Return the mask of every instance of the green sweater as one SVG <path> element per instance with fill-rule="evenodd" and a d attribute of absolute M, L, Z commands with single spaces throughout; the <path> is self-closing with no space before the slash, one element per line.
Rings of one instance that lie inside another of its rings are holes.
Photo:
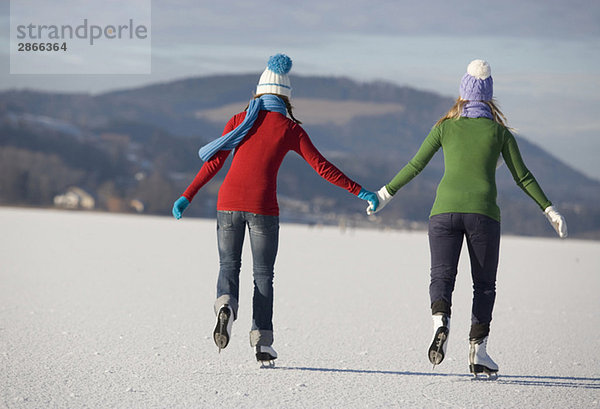
<path fill-rule="evenodd" d="M 526 192 L 543 210 L 551 204 L 534 177 L 524 164 L 515 139 L 507 128 L 487 118 L 470 118 L 462 117 L 456 120 L 450 119 L 433 128 L 415 155 L 386 186 L 389 193 L 393 195 L 422 171 L 441 146 L 444 152 L 445 172 L 439 184 L 430 216 L 451 212 L 484 214 L 500 222 L 500 210 L 496 203 L 497 192 L 495 178 L 497 161 L 501 154 L 518 186 Z"/>

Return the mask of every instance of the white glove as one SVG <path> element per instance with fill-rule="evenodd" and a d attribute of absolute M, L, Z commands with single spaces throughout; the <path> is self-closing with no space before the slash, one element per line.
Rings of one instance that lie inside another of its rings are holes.
<path fill-rule="evenodd" d="M 376 192 L 379 201 L 379 205 L 375 211 L 373 211 L 371 205 L 367 207 L 366 211 L 368 215 L 371 215 L 380 211 L 393 197 L 387 190 L 387 189 L 384 185 L 380 190 Z"/>
<path fill-rule="evenodd" d="M 545 215 L 561 239 L 562 238 L 566 238 L 568 234 L 567 231 L 567 227 L 566 222 L 563 216 L 551 206 L 548 206 L 544 211 Z"/>

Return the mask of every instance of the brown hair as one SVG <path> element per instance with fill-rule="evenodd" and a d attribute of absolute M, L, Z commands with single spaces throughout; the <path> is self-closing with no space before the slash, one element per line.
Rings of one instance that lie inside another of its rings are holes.
<path fill-rule="evenodd" d="M 448 119 L 457 119 L 462 115 L 463 109 L 465 105 L 470 100 L 466 100 L 460 97 L 458 97 L 454 104 L 447 113 L 436 122 L 435 126 L 439 125 L 443 122 Z M 505 116 L 501 111 L 498 106 L 496 101 L 493 99 L 489 101 L 481 101 L 488 105 L 492 113 L 494 121 L 506 127 L 507 120 Z"/>
<path fill-rule="evenodd" d="M 293 108 L 288 97 L 278 94 L 273 94 L 271 95 L 275 95 L 283 100 L 286 106 L 287 111 L 291 119 L 297 124 L 302 124 L 302 122 L 294 117 L 293 112 Z M 259 98 L 263 95 L 266 95 L 264 94 L 258 94 L 254 96 L 254 99 Z M 247 106 L 244 109 L 244 111 L 247 110 L 249 105 L 245 105 Z"/>

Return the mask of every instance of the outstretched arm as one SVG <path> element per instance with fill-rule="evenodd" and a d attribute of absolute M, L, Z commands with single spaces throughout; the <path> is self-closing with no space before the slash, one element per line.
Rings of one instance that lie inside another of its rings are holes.
<path fill-rule="evenodd" d="M 184 212 L 199 190 L 201 188 L 216 175 L 223 166 L 230 152 L 231 151 L 221 150 L 216 153 L 207 161 L 203 165 L 192 182 L 185 191 L 180 198 L 176 200 L 173 206 L 172 211 L 173 216 L 177 219 L 181 218 Z M 235 116 L 228 121 L 224 129 L 223 136 L 236 127 Z"/>
<path fill-rule="evenodd" d="M 335 166 L 326 159 L 316 148 L 306 133 L 302 130 L 297 141 L 297 145 L 292 148 L 319 174 L 319 175 L 331 183 L 344 189 L 364 200 L 369 203 L 369 208 L 377 209 L 379 202 L 376 194 L 365 189 L 349 178 Z"/>
<path fill-rule="evenodd" d="M 361 186 L 349 178 L 335 166 L 331 163 L 319 152 L 305 132 L 301 132 L 298 139 L 297 145 L 292 148 L 322 177 L 329 182 L 346 190 L 355 195 L 359 194 L 361 190 Z"/>
<path fill-rule="evenodd" d="M 367 209 L 367 214 L 372 214 L 382 209 L 388 204 L 399 189 L 408 183 L 424 169 L 441 146 L 441 134 L 440 127 L 436 126 L 430 132 L 415 155 L 398 173 L 388 184 L 384 186 L 376 193 L 379 201 L 379 208 L 375 210 Z"/>
<path fill-rule="evenodd" d="M 184 212 L 199 190 L 209 181 L 214 177 L 223 166 L 228 155 L 229 155 L 230 151 L 218 151 L 209 161 L 205 162 L 190 185 L 187 188 L 180 198 L 176 200 L 173 206 L 172 213 L 176 219 L 180 219 Z"/>
<path fill-rule="evenodd" d="M 566 222 L 563 216 L 553 207 L 551 202 L 546 196 L 533 175 L 526 166 L 523 160 L 515 138 L 508 130 L 506 130 L 505 139 L 502 151 L 502 155 L 517 185 L 529 196 L 536 202 L 560 237 L 564 238 L 568 236 Z"/>
<path fill-rule="evenodd" d="M 216 153 L 211 159 L 204 163 L 194 179 L 181 196 L 187 198 L 191 202 L 198 191 L 216 175 L 223 166 L 231 151 L 225 151 L 223 150 Z"/>
<path fill-rule="evenodd" d="M 408 183 L 424 169 L 441 146 L 441 135 L 440 126 L 435 126 L 430 132 L 422 144 L 417 152 L 413 157 L 398 173 L 386 186 L 387 190 L 392 196 L 402 187 Z"/>
<path fill-rule="evenodd" d="M 522 158 L 521 154 L 514 136 L 507 130 L 505 136 L 505 140 L 502 151 L 502 156 L 516 183 L 521 189 L 537 203 L 539 207 L 543 210 L 552 205 L 550 201 L 546 196 L 533 175 L 526 166 Z"/>

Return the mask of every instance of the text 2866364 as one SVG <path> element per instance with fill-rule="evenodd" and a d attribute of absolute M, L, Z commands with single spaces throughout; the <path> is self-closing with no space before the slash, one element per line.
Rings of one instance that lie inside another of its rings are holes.
<path fill-rule="evenodd" d="M 61 51 L 66 52 L 68 49 L 66 42 L 60 43 L 52 43 L 48 42 L 44 43 L 32 43 L 26 42 L 28 43 L 18 43 L 17 51 L 22 52 L 57 52 Z"/>

